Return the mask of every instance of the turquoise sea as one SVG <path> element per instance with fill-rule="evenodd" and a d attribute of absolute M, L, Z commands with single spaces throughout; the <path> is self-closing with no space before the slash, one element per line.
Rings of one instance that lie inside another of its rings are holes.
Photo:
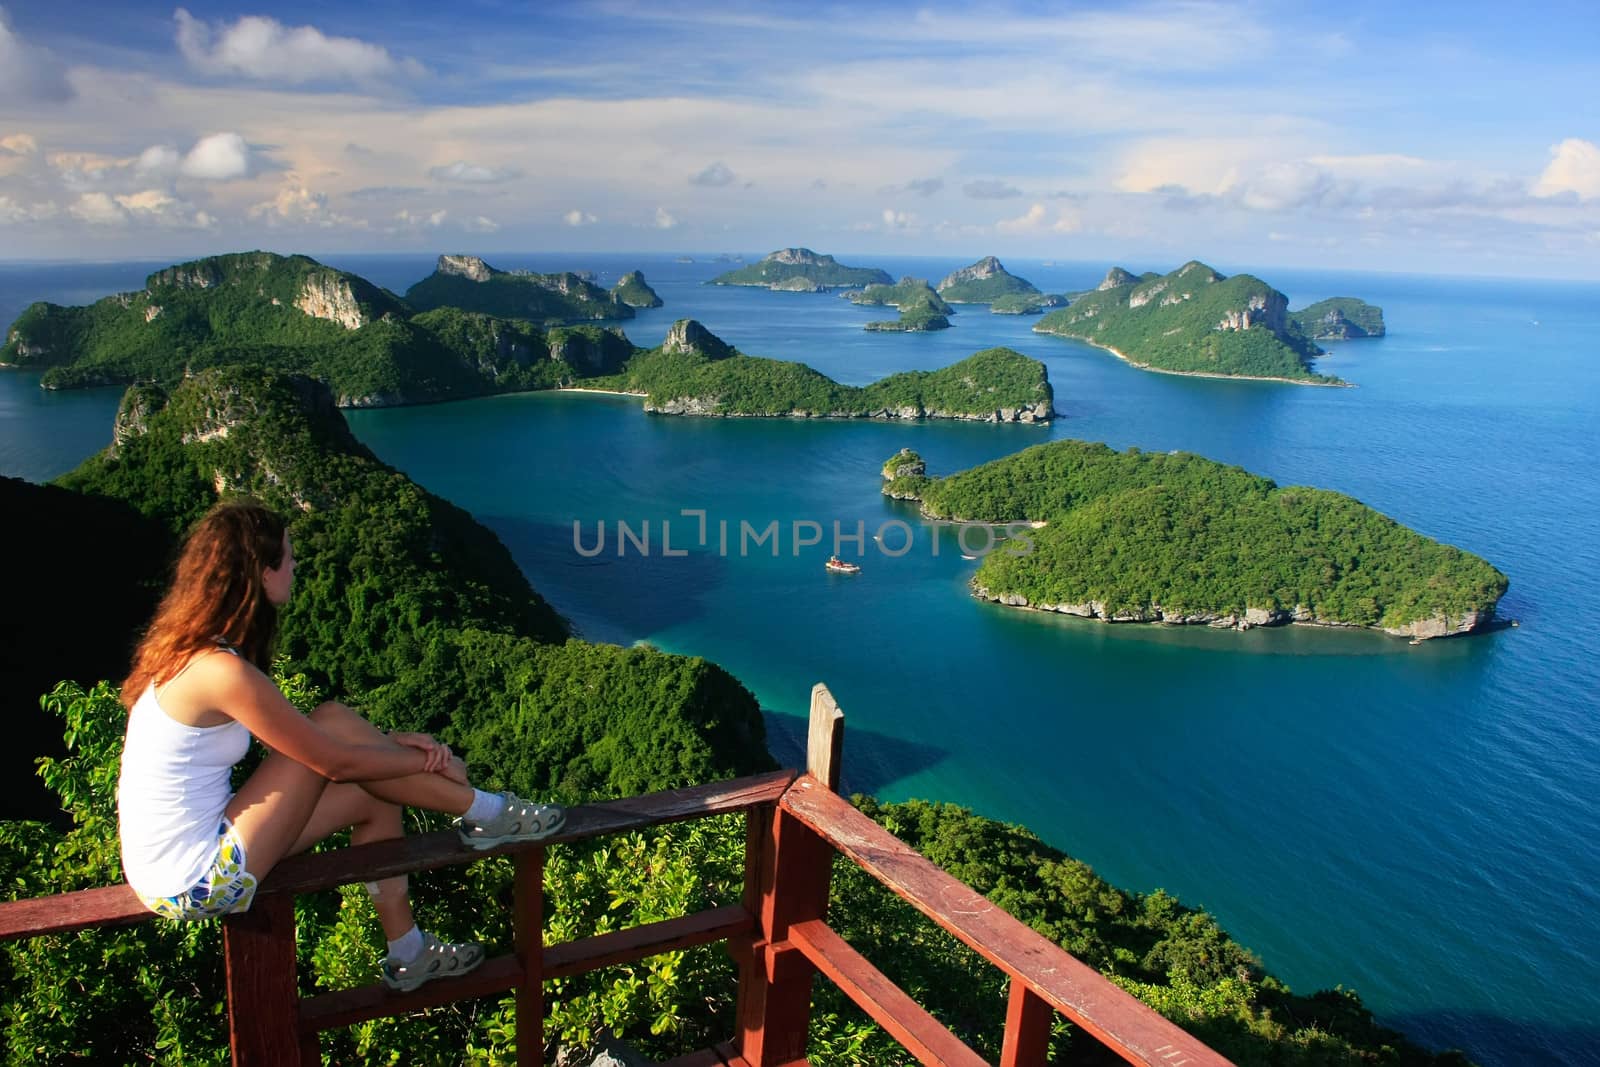
<path fill-rule="evenodd" d="M 939 335 L 866 334 L 860 324 L 887 315 L 831 296 L 703 287 L 725 264 L 657 256 L 501 255 L 496 266 L 595 270 L 603 284 L 639 267 L 667 304 L 623 325 L 636 344 L 657 344 L 675 318 L 694 317 L 750 354 L 799 360 L 856 385 L 898 370 L 935 368 L 1001 343 L 1045 361 L 1064 417 L 1051 428 L 651 417 L 631 398 L 540 394 L 348 414 L 357 435 L 385 459 L 495 528 L 539 590 L 591 640 L 651 644 L 716 660 L 745 682 L 769 711 L 776 755 L 796 759 L 810 685 L 825 680 L 846 712 L 845 786 L 885 797 L 946 799 L 1028 827 L 1126 889 L 1165 889 L 1210 911 L 1294 988 L 1352 987 L 1387 1021 L 1429 1045 L 1463 1047 L 1482 1064 L 1600 1063 L 1600 679 L 1583 612 L 1600 601 L 1600 489 L 1591 449 L 1600 418 L 1600 284 L 1292 271 L 1216 262 L 1263 275 L 1299 305 L 1328 295 L 1358 295 L 1385 308 L 1390 337 L 1335 346 L 1319 367 L 1357 384 L 1352 390 L 1193 379 L 1140 372 L 1086 345 L 1031 333 L 1033 321 L 964 308 Z M 1294 628 L 1245 633 L 1118 627 L 984 606 L 964 593 L 970 567 L 952 530 L 936 533 L 878 491 L 878 465 L 905 444 L 920 450 L 934 473 L 952 472 L 1058 436 L 1200 453 L 1279 480 L 1340 489 L 1429 535 L 1482 554 L 1512 578 L 1500 611 L 1520 627 L 1417 646 L 1379 635 Z M 65 471 L 108 440 L 117 391 L 44 394 L 31 373 L 0 373 L 0 472 L 41 480 Z M 0 319 L 35 299 L 77 302 L 138 285 L 154 264 L 0 266 Z M 400 292 L 431 270 L 432 256 L 326 257 Z M 1108 264 L 1015 262 L 1006 266 L 1052 292 L 1093 286 Z M 860 576 L 825 574 L 834 525 L 865 534 Z M 845 256 L 843 260 L 936 279 L 964 262 Z M 650 553 L 616 549 L 619 523 L 650 527 Z M 776 520 L 780 539 L 740 552 L 740 523 L 761 531 Z M 795 522 L 820 525 L 822 543 L 796 548 Z M 1135 271 L 1177 264 L 1126 262 Z"/>

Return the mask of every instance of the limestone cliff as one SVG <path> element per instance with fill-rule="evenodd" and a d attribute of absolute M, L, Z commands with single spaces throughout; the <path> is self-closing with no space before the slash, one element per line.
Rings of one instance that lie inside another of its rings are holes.
<path fill-rule="evenodd" d="M 349 330 L 358 329 L 369 321 L 358 301 L 348 279 L 337 272 L 312 272 L 304 280 L 299 294 L 293 305 L 306 314 L 335 322 Z"/>

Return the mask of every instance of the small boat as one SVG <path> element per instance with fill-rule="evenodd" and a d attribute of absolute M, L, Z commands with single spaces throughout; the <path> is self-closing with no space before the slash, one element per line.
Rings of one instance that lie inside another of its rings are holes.
<path fill-rule="evenodd" d="M 860 566 L 840 559 L 836 556 L 830 556 L 824 565 L 826 570 L 837 573 L 852 574 L 860 573 Z"/>
<path fill-rule="evenodd" d="M 963 553 L 960 557 L 964 560 L 972 561 L 977 559 L 976 555 L 971 555 Z"/>

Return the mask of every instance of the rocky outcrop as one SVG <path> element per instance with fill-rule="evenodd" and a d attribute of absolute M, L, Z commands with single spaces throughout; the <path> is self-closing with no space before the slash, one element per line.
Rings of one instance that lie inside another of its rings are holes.
<path fill-rule="evenodd" d="M 475 282 L 486 282 L 493 276 L 500 272 L 491 267 L 482 259 L 476 256 L 443 254 L 438 257 L 435 273 L 459 276 Z"/>
<path fill-rule="evenodd" d="M 771 291 L 790 292 L 820 292 L 825 291 L 825 287 L 816 281 L 802 276 L 798 276 L 774 283 L 770 287 Z"/>
<path fill-rule="evenodd" d="M 307 276 L 294 303 L 296 308 L 310 316 L 335 322 L 349 330 L 359 329 L 369 320 L 357 300 L 348 279 L 335 272 L 315 272 Z"/>
<path fill-rule="evenodd" d="M 624 274 L 611 291 L 611 297 L 616 302 L 637 308 L 651 308 L 663 306 L 663 300 L 646 282 L 642 272 L 636 270 Z"/>
<path fill-rule="evenodd" d="M 1281 333 L 1287 328 L 1287 301 L 1282 294 L 1273 289 L 1265 293 L 1253 294 L 1242 308 L 1230 309 L 1213 328 L 1217 330 L 1245 330 L 1257 325 L 1263 325 L 1274 333 Z"/>
<path fill-rule="evenodd" d="M 990 255 L 969 266 L 950 273 L 936 287 L 941 292 L 951 287 L 965 282 L 982 281 L 1007 273 L 998 259 Z"/>
<path fill-rule="evenodd" d="M 556 328 L 546 333 L 549 359 L 565 362 L 585 376 L 617 373 L 634 353 L 634 348 L 619 327 L 596 332 L 592 328 L 572 329 Z"/>
<path fill-rule="evenodd" d="M 674 323 L 661 347 L 664 352 L 671 354 L 688 354 L 699 355 L 712 360 L 724 359 L 737 354 L 735 349 L 717 337 L 697 321 L 692 319 L 681 319 Z"/>
<path fill-rule="evenodd" d="M 1345 629 L 1376 629 L 1393 636 L 1410 637 L 1414 643 L 1435 638 L 1469 633 L 1486 625 L 1494 617 L 1492 612 L 1468 612 L 1458 617 L 1437 616 L 1400 627 L 1362 627 L 1356 624 L 1317 617 L 1309 608 L 1299 604 L 1292 609 L 1247 607 L 1243 614 L 1200 610 L 1183 611 L 1166 609 L 1159 605 L 1148 605 L 1141 609 L 1120 609 L 1113 611 L 1104 602 L 1089 600 L 1079 603 L 1033 603 L 1020 594 L 996 593 L 975 582 L 971 587 L 973 595 L 979 599 L 1010 606 L 1112 622 L 1140 622 L 1173 625 L 1204 625 L 1212 628 L 1246 630 L 1254 628 L 1296 624 Z"/>
<path fill-rule="evenodd" d="M 903 477 L 926 477 L 926 464 L 919 454 L 906 446 L 884 463 L 881 474 L 885 480 L 890 481 Z"/>
<path fill-rule="evenodd" d="M 1109 270 L 1104 278 L 1096 287 L 1096 291 L 1103 291 L 1137 282 L 1138 278 L 1130 272 L 1120 267 L 1114 267 Z"/>
<path fill-rule="evenodd" d="M 817 266 L 832 265 L 835 261 L 833 255 L 822 256 L 807 248 L 800 247 L 784 248 L 763 258 L 767 261 L 783 265 L 804 266 Z"/>
<path fill-rule="evenodd" d="M 147 288 L 166 287 L 185 289 L 206 289 L 222 284 L 225 276 L 215 260 L 202 260 L 195 263 L 172 267 L 153 273 L 147 280 Z"/>
<path fill-rule="evenodd" d="M 129 440 L 142 436 L 148 431 L 148 421 L 151 416 L 166 406 L 167 394 L 156 385 L 134 385 L 126 390 L 121 400 L 114 420 L 111 450 L 113 456 Z"/>

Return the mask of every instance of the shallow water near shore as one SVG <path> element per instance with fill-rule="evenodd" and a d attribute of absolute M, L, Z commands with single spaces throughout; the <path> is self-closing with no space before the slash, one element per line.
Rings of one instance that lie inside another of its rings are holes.
<path fill-rule="evenodd" d="M 950 330 L 928 335 L 867 333 L 860 325 L 892 310 L 855 308 L 836 296 L 703 287 L 724 266 L 644 256 L 499 256 L 495 266 L 595 270 L 603 284 L 638 266 L 667 302 L 622 326 L 637 344 L 657 344 L 674 319 L 691 315 L 747 353 L 802 361 L 854 385 L 903 369 L 933 369 L 999 343 L 1045 361 L 1064 417 L 1052 427 L 652 417 L 633 398 L 551 393 L 348 414 L 354 431 L 383 458 L 493 527 L 538 588 L 589 638 L 706 656 L 738 675 L 769 709 L 775 753 L 795 758 L 811 683 L 827 681 L 847 715 L 845 786 L 892 798 L 948 799 L 1027 826 L 1126 889 L 1164 888 L 1211 912 L 1300 992 L 1341 983 L 1421 1042 L 1465 1047 L 1482 1064 L 1594 1063 L 1600 1030 L 1600 808 L 1600 679 L 1574 608 L 1600 601 L 1600 491 L 1589 452 L 1600 412 L 1600 285 L 1254 270 L 1301 305 L 1328 295 L 1355 295 L 1384 306 L 1390 337 L 1334 346 L 1318 367 L 1357 388 L 1315 389 L 1148 374 L 1090 346 L 1031 333 L 1035 319 L 960 307 Z M 1417 646 L 1377 634 L 1294 627 L 1243 632 L 1109 625 L 977 603 L 964 589 L 972 568 L 953 529 L 937 532 L 878 491 L 878 465 L 908 444 L 944 474 L 1059 436 L 1196 452 L 1279 480 L 1342 490 L 1424 533 L 1485 556 L 1513 580 L 1501 610 L 1521 627 Z M 27 373 L 0 373 L 0 473 L 44 479 L 108 442 L 116 391 L 44 394 Z M 0 270 L 0 311 L 8 321 L 31 298 L 80 300 L 137 284 L 153 265 Z M 432 257 L 326 257 L 399 291 L 431 270 Z M 1006 263 L 1050 292 L 1092 286 L 1107 265 Z M 824 573 L 834 523 L 862 535 L 859 576 Z M 841 257 L 935 280 L 959 262 Z M 637 535 L 649 523 L 652 552 L 616 550 L 621 522 Z M 741 522 L 761 531 L 776 521 L 778 544 L 740 545 Z M 796 548 L 796 522 L 820 525 L 823 542 Z M 730 524 L 729 552 L 719 550 L 719 522 Z"/>

